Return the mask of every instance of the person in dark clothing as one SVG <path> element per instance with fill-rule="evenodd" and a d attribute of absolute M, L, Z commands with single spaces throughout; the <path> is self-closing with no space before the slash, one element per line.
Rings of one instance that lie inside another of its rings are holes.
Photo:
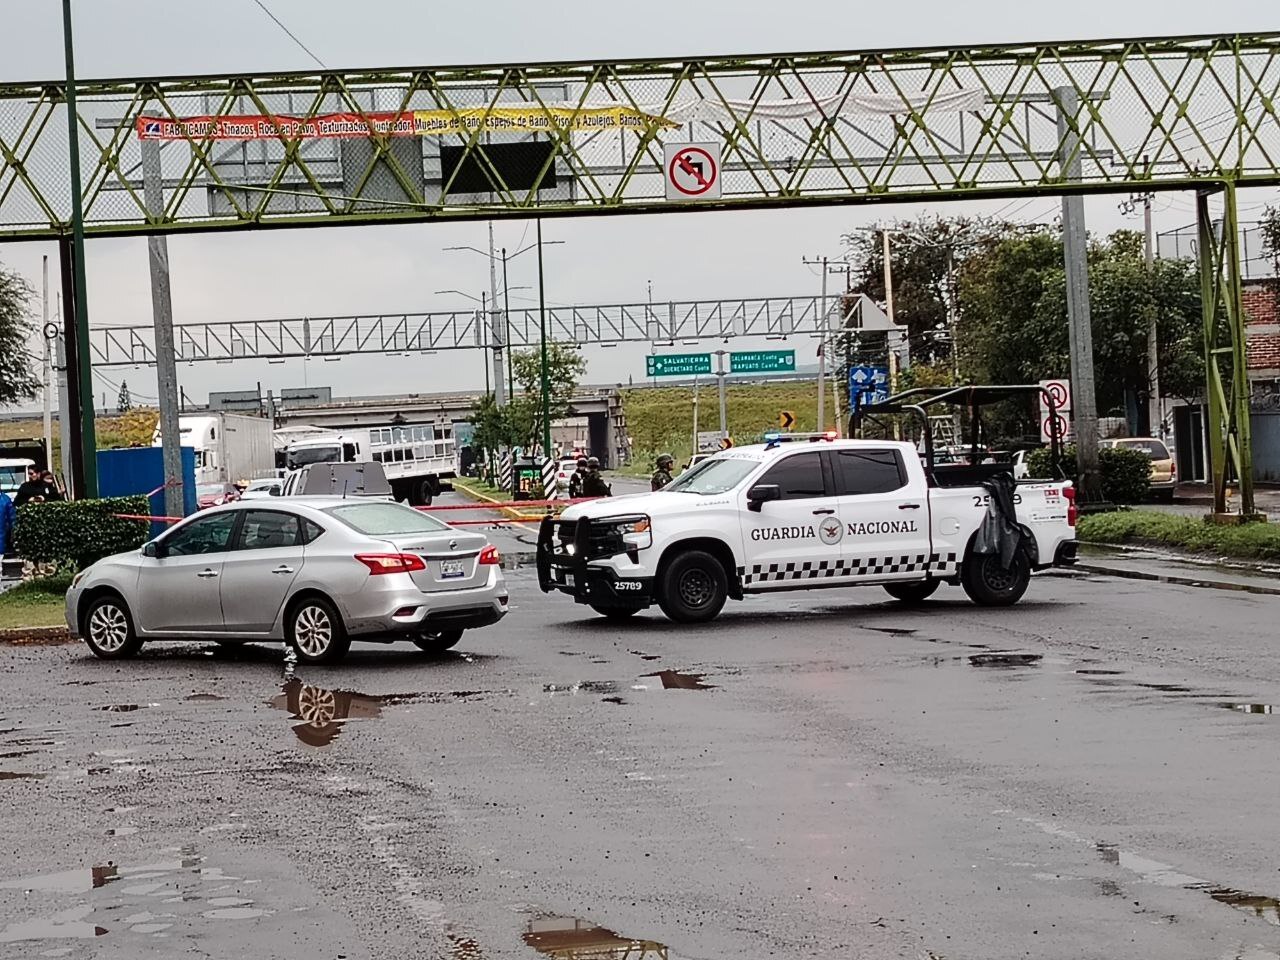
<path fill-rule="evenodd" d="M 651 491 L 655 492 L 660 490 L 672 482 L 673 478 L 671 471 L 674 465 L 674 457 L 669 454 L 664 454 L 657 458 L 656 465 L 657 469 L 651 478 Z"/>
<path fill-rule="evenodd" d="M 575 499 L 583 496 L 583 485 L 587 469 L 588 460 L 584 457 L 578 457 L 575 472 L 570 476 L 568 492 L 570 499 Z"/>
<path fill-rule="evenodd" d="M 45 486 L 47 491 L 44 497 L 46 502 L 63 501 L 65 497 L 59 488 L 54 475 L 51 470 L 45 470 L 41 475 L 41 479 Z"/>
<path fill-rule="evenodd" d="M 600 464 L 598 458 L 592 457 L 588 459 L 586 473 L 584 477 L 582 495 L 586 497 L 606 497 L 611 496 L 611 488 L 604 480 L 600 472 Z"/>
<path fill-rule="evenodd" d="M 61 495 L 52 479 L 52 474 L 48 473 L 49 480 L 45 480 L 37 469 L 33 467 L 28 470 L 28 479 L 18 488 L 13 501 L 13 507 L 21 507 L 30 502 L 43 502 L 51 500 L 62 500 Z"/>

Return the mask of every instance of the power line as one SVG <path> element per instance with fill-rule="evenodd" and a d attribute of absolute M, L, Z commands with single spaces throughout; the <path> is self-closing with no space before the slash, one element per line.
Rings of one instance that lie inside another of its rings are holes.
<path fill-rule="evenodd" d="M 309 48 L 268 8 L 263 0 L 252 0 L 256 5 L 301 49 L 322 68 L 328 69 L 326 64 Z"/>

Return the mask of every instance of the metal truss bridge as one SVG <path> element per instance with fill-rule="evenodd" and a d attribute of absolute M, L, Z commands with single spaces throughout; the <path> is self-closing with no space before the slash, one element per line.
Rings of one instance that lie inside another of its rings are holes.
<path fill-rule="evenodd" d="M 149 235 L 157 329 L 169 339 L 167 255 L 158 238 L 182 232 L 477 219 L 518 218 L 1179 190 L 1195 192 L 1215 512 L 1225 514 L 1227 481 L 1239 480 L 1241 515 L 1252 514 L 1252 468 L 1237 212 L 1239 188 L 1280 185 L 1280 33 L 841 52 L 92 80 L 0 83 L 0 240 L 56 239 L 76 287 L 67 346 L 83 423 L 78 452 L 85 478 L 93 478 L 92 356 L 82 261 L 72 236 Z M 467 338 L 466 321 L 406 319 L 389 340 L 412 350 Z M 585 318 L 581 330 L 628 340 L 637 326 L 618 316 Z M 1083 262 L 1083 222 L 1063 209 L 1069 273 Z M 691 167 L 680 190 L 675 162 L 691 147 L 713 164 L 716 189 Z M 276 351 L 311 349 L 318 332 L 281 327 Z M 227 326 L 224 350 L 262 350 L 267 327 L 234 341 Z M 161 348 L 160 394 L 176 395 L 172 358 Z M 145 349 L 98 339 L 101 355 L 144 356 Z M 72 168 L 83 182 L 83 213 L 73 226 Z M 572 316 L 552 328 L 574 339 L 580 321 Z M 513 324 L 512 339 L 528 343 L 527 317 Z M 1088 329 L 1086 314 L 1076 309 L 1072 329 Z M 77 130 L 78 154 L 70 163 L 70 129 Z M 340 323 L 327 333 L 336 349 Z M 385 317 L 373 339 L 387 338 Z M 69 91 L 78 105 L 68 118 Z"/>
<path fill-rule="evenodd" d="M 1280 184 L 1280 33 L 805 54 L 101 80 L 77 82 L 85 228 L 89 235 L 338 224 L 798 205 L 884 200 L 927 201 L 1083 190 L 1121 191 L 1206 186 L 1228 179 L 1240 186 Z M 0 238 L 58 237 L 70 229 L 64 82 L 0 83 Z M 667 198 L 664 143 L 713 142 L 723 155 L 719 199 Z M 145 145 L 160 148 L 150 177 L 162 187 L 162 203 L 146 197 Z M 1079 176 L 1062 172 L 1079 160 Z"/>
<path fill-rule="evenodd" d="M 503 337 L 501 313 L 489 318 L 479 311 L 432 312 L 183 324 L 173 326 L 176 361 L 185 362 L 328 357 L 362 354 L 430 353 L 442 350 L 488 348 L 507 343 L 516 348 L 539 344 L 540 318 L 537 307 L 510 311 L 507 335 Z M 842 297 L 832 296 L 825 316 L 818 296 L 801 297 L 546 307 L 548 339 L 579 344 L 608 346 L 629 343 L 671 345 L 683 341 L 753 337 L 784 338 L 831 335 L 837 324 L 857 326 L 865 301 L 859 299 L 842 324 L 836 314 Z M 153 325 L 91 328 L 90 353 L 95 367 L 154 364 L 156 357 Z"/>

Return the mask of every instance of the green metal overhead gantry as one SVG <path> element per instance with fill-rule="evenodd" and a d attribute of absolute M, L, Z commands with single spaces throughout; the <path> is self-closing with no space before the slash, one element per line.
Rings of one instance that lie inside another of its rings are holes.
<path fill-rule="evenodd" d="M 1215 512 L 1225 513 L 1227 481 L 1240 483 L 1239 514 L 1253 514 L 1236 194 L 1243 187 L 1280 185 L 1280 33 L 798 54 L 77 81 L 75 85 L 86 237 L 447 220 L 519 218 L 1181 190 L 1197 194 Z M 71 235 L 65 82 L 0 83 L 0 240 L 65 239 Z M 711 144 L 718 155 L 717 190 L 698 196 L 670 192 L 669 145 Z"/>

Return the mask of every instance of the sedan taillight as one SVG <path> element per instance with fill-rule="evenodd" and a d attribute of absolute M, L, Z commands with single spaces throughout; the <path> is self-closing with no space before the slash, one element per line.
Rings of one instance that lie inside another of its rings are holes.
<path fill-rule="evenodd" d="M 488 545 L 481 550 L 478 562 L 481 565 L 496 565 L 501 563 L 501 557 L 500 553 L 496 547 L 492 545 Z"/>
<path fill-rule="evenodd" d="M 355 555 L 355 559 L 367 567 L 372 575 L 378 575 L 398 573 L 409 573 L 426 569 L 426 564 L 422 558 L 413 554 L 398 553 L 400 554 L 363 554 Z"/>

